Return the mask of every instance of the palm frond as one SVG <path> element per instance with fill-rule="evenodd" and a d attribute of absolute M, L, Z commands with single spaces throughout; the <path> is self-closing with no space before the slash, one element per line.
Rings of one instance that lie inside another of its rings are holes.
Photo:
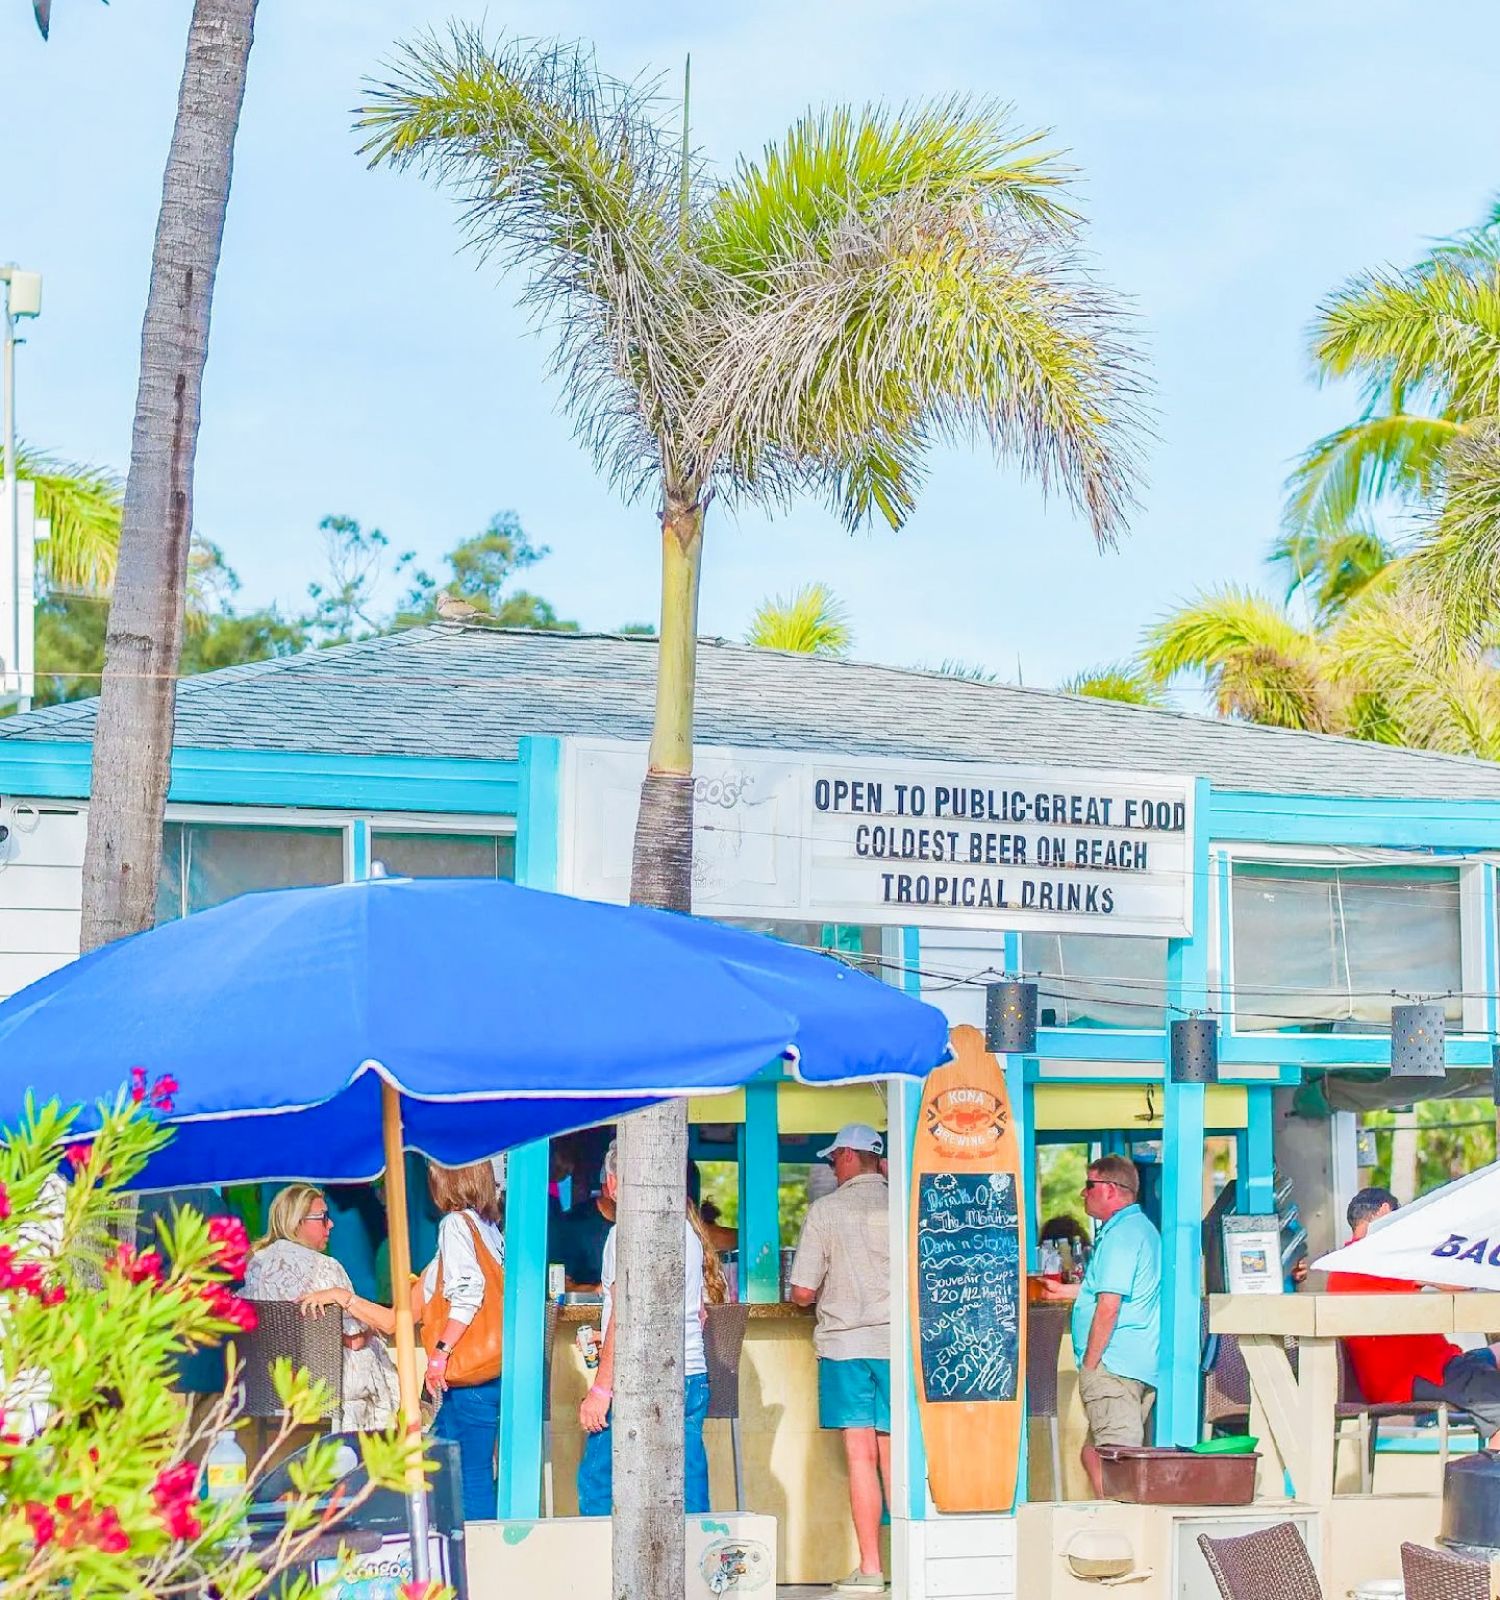
<path fill-rule="evenodd" d="M 1002 166 L 972 173 L 961 184 L 939 163 L 915 171 L 885 112 L 866 111 L 851 123 L 848 142 L 862 154 L 861 179 L 853 202 L 830 179 L 810 205 L 803 170 L 791 157 L 749 168 L 716 196 L 706 229 L 710 256 L 720 240 L 724 259 L 754 262 L 702 385 L 701 429 L 741 482 L 783 471 L 799 488 L 822 488 L 851 522 L 879 501 L 848 493 L 849 474 L 878 445 L 903 436 L 920 452 L 938 439 L 981 440 L 1078 504 L 1101 541 L 1114 536 L 1131 502 L 1142 384 L 1118 305 L 1081 271 L 1070 231 L 1042 227 L 1012 204 L 1015 177 Z M 765 235 L 757 254 L 743 240 L 759 226 Z M 954 131 L 960 145 L 972 137 L 967 121 Z M 887 181 L 876 178 L 882 155 L 890 161 Z"/>
<path fill-rule="evenodd" d="M 942 659 L 935 667 L 919 666 L 917 670 L 931 671 L 937 675 L 980 684 L 996 684 L 1001 681 L 998 673 L 980 664 L 950 657 Z"/>
<path fill-rule="evenodd" d="M 1169 704 L 1165 688 L 1146 673 L 1138 662 L 1122 662 L 1091 669 L 1065 680 L 1059 687 L 1064 693 L 1146 707 L 1160 708 Z"/>
<path fill-rule="evenodd" d="M 1214 695 L 1218 712 L 1270 725 L 1316 731 L 1335 731 L 1341 724 L 1339 697 L 1326 677 L 1323 651 L 1316 637 L 1298 628 L 1282 607 L 1251 591 L 1229 587 L 1200 596 L 1148 629 L 1142 660 L 1143 670 L 1155 683 L 1166 684 L 1181 673 L 1199 674 Z"/>
<path fill-rule="evenodd" d="M 1273 566 L 1281 567 L 1287 575 L 1286 601 L 1290 602 L 1300 591 L 1309 599 L 1319 620 L 1331 619 L 1386 574 L 1398 557 L 1394 546 L 1369 524 L 1357 523 L 1293 527 L 1283 532 L 1273 544 L 1268 557 Z"/>
<path fill-rule="evenodd" d="M 123 505 L 123 487 L 117 476 L 102 468 L 64 460 L 49 453 L 17 445 L 17 475 L 34 483 L 37 515 L 50 523 L 48 536 L 37 548 L 38 561 L 48 584 L 57 589 L 104 593 L 112 586 L 116 567 Z"/>
<path fill-rule="evenodd" d="M 706 216 L 700 247 L 705 259 L 739 282 L 768 289 L 779 267 L 798 263 L 810 239 L 832 254 L 849 219 L 877 226 L 892 203 L 916 193 L 950 204 L 977 204 L 1032 228 L 1071 232 L 1079 217 L 1062 199 L 1073 172 L 1043 146 L 1044 134 L 1017 130 L 1009 107 L 991 100 L 955 99 L 888 110 L 837 107 L 804 115 L 779 143 L 768 145 L 759 161 L 741 160 L 733 181 L 720 189 Z"/>
<path fill-rule="evenodd" d="M 1315 319 L 1311 339 L 1312 355 L 1324 377 L 1353 377 L 1364 382 L 1373 397 L 1389 392 L 1425 397 L 1434 411 L 1455 421 L 1500 410 L 1500 271 L 1470 272 L 1451 262 L 1435 261 L 1424 270 L 1368 273 L 1358 276 L 1323 303 Z"/>
<path fill-rule="evenodd" d="M 803 586 L 791 596 L 765 600 L 757 609 L 746 636 L 746 643 L 757 647 L 828 656 L 843 656 L 852 647 L 853 635 L 845 608 L 825 583 L 814 582 Z"/>
<path fill-rule="evenodd" d="M 1328 434 L 1311 447 L 1288 478 L 1284 524 L 1291 530 L 1318 531 L 1354 525 L 1381 499 L 1392 496 L 1414 501 L 1430 494 L 1440 475 L 1444 453 L 1463 430 L 1463 424 L 1441 417 L 1400 413 L 1367 417 Z"/>
<path fill-rule="evenodd" d="M 416 168 L 458 196 L 469 243 L 484 257 L 495 256 L 525 278 L 522 300 L 558 333 L 555 361 L 569 408 L 601 467 L 632 492 L 653 478 L 664 434 L 675 432 L 685 402 L 682 324 L 688 313 L 679 256 L 682 162 L 649 84 L 625 84 L 601 72 L 586 47 L 503 39 L 489 44 L 480 31 L 455 24 L 446 39 L 429 33 L 401 49 L 385 81 L 372 85 L 356 120 L 370 164 Z"/>
<path fill-rule="evenodd" d="M 1500 615 L 1500 419 L 1490 419 L 1468 431 L 1448 454 L 1445 491 L 1428 533 L 1411 558 L 1416 576 L 1434 597 L 1447 639 L 1470 639 L 1493 632 Z"/>

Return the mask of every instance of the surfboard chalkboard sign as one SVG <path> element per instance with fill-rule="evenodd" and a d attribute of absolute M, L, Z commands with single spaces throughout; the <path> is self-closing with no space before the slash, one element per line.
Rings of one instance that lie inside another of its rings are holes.
<path fill-rule="evenodd" d="M 912 1162 L 910 1277 L 915 1378 L 932 1498 L 942 1512 L 1004 1512 L 1014 1505 L 1024 1419 L 1025 1299 L 1023 1203 L 1020 1156 L 1003 1074 L 978 1029 L 962 1026 L 951 1031 L 954 1060 L 930 1074 L 924 1089 Z"/>

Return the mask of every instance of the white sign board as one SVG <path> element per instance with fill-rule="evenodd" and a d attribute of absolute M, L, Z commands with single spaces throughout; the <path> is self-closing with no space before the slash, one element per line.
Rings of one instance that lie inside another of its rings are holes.
<path fill-rule="evenodd" d="M 695 753 L 694 911 L 713 917 L 1182 937 L 1191 935 L 1195 782 L 1189 777 L 699 747 Z M 623 903 L 628 897 L 633 836 L 647 747 L 618 740 L 564 740 L 558 887 L 581 897 Z"/>

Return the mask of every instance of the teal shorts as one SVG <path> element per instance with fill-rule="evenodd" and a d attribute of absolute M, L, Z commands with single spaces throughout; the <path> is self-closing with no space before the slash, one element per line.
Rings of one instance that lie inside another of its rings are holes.
<path fill-rule="evenodd" d="M 890 1398 L 890 1363 L 888 1359 L 834 1359 L 820 1358 L 818 1362 L 818 1393 L 819 1425 L 825 1429 L 874 1428 L 877 1432 L 889 1434 L 891 1427 Z"/>

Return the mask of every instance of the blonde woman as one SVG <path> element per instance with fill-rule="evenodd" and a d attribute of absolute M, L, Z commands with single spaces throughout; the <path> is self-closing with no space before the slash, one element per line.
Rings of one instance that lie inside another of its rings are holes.
<path fill-rule="evenodd" d="M 327 1253 L 333 1225 L 325 1195 L 313 1185 L 295 1183 L 281 1190 L 271 1204 L 267 1235 L 254 1246 L 248 1266 L 243 1294 L 249 1300 L 293 1302 L 315 1291 L 352 1296 L 352 1285 L 345 1267 Z M 386 1346 L 369 1324 L 345 1313 L 343 1336 L 343 1406 L 339 1420 L 339 1430 L 376 1431 L 387 1429 L 395 1419 L 399 1403 L 397 1372 Z"/>
<path fill-rule="evenodd" d="M 500 1200 L 491 1163 L 484 1161 L 459 1168 L 428 1167 L 429 1191 L 441 1215 L 436 1254 L 413 1289 L 413 1313 L 418 1322 L 440 1288 L 449 1308 L 443 1328 L 423 1327 L 423 1341 L 430 1349 L 424 1382 L 429 1394 L 441 1401 L 433 1427 L 435 1435 L 459 1444 L 465 1520 L 492 1519 L 496 1510 L 495 1456 L 498 1434 L 500 1378 L 451 1386 L 447 1381 L 447 1361 L 479 1315 L 488 1294 L 496 1293 L 494 1268 L 503 1267 L 504 1253 Z M 303 1310 L 311 1313 L 332 1305 L 393 1337 L 394 1310 L 355 1296 L 346 1286 L 304 1295 Z M 478 1252 L 485 1251 L 491 1265 L 488 1282 Z"/>
<path fill-rule="evenodd" d="M 685 1510 L 689 1514 L 706 1514 L 710 1508 L 708 1469 L 703 1432 L 709 1401 L 709 1388 L 704 1342 L 707 1307 L 725 1302 L 727 1286 L 717 1252 L 696 1206 L 689 1200 L 685 1225 L 684 1416 Z M 603 1306 L 603 1341 L 595 1380 L 579 1409 L 580 1424 L 587 1435 L 577 1477 L 580 1514 L 587 1516 L 610 1515 L 612 1508 L 612 1447 L 610 1423 L 616 1323 L 612 1310 L 616 1257 L 616 1230 L 612 1228 L 605 1243 L 602 1274 Z M 612 1202 L 618 1192 L 617 1145 L 611 1142 L 604 1164 L 604 1192 Z"/>

